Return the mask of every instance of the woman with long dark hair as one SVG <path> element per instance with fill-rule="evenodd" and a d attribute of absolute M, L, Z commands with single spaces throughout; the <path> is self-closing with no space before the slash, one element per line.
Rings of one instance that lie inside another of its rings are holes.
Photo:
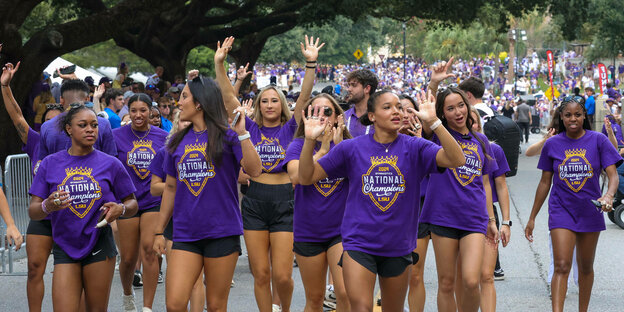
<path fill-rule="evenodd" d="M 336 311 L 350 311 L 349 304 L 344 286 L 342 270 L 337 264 L 343 251 L 340 227 L 343 219 L 348 190 L 348 182 L 343 178 L 318 180 L 312 185 L 299 185 L 299 159 L 305 136 L 305 124 L 301 123 L 296 131 L 295 138 L 288 148 L 284 162 L 291 180 L 295 187 L 295 199 L 293 227 L 294 241 L 294 250 L 301 275 L 306 297 L 306 305 L 304 311 L 322 311 L 325 294 L 326 276 L 328 264 L 332 275 L 334 288 L 336 296 Z M 315 159 L 320 159 L 345 139 L 352 138 L 344 125 L 343 112 L 334 98 L 330 95 L 322 93 L 311 99 L 304 108 L 304 112 L 310 106 L 323 112 L 321 117 L 327 126 L 323 135 L 317 139 L 317 143 L 315 147 Z"/>
<path fill-rule="evenodd" d="M 612 211 L 613 198 L 617 190 L 619 180 L 616 167 L 622 163 L 622 159 L 618 152 L 604 135 L 590 130 L 591 129 L 585 108 L 582 104 L 582 98 L 577 96 L 569 96 L 564 99 L 559 107 L 559 123 L 558 134 L 545 141 L 537 167 L 542 170 L 542 176 L 538 185 L 532 210 L 525 229 L 525 237 L 532 243 L 535 220 L 553 184 L 549 200 L 549 227 L 552 241 L 554 264 L 554 274 L 551 282 L 553 311 L 563 311 L 567 288 L 567 283 L 575 246 L 579 277 L 579 311 L 588 311 L 594 277 L 593 264 L 600 232 L 606 229 L 602 211 Z M 599 183 L 599 173 L 605 169 L 609 181 L 606 193 L 602 194 Z M 596 200 L 600 207 L 596 207 L 592 200 Z"/>
<path fill-rule="evenodd" d="M 325 44 L 319 44 L 319 39 L 305 37 L 305 45 L 301 42 L 301 51 L 306 60 L 306 70 L 300 94 L 295 107 L 294 117 L 291 116 L 284 94 L 273 86 L 266 87 L 259 92 L 253 104 L 254 110 L 253 119 L 242 114 L 240 118 L 246 118 L 245 124 L 251 135 L 251 140 L 261 159 L 263 168 L 262 175 L 249 179 L 249 187 L 241 202 L 244 232 L 251 270 L 254 277 L 254 291 L 258 308 L 262 312 L 268 312 L 272 310 L 271 280 L 280 300 L 282 312 L 289 312 L 294 284 L 292 277 L 293 259 L 293 208 L 294 198 L 293 185 L 283 165 L 286 150 L 293 137 L 301 118 L 301 109 L 309 98 L 314 84 L 314 76 L 319 51 Z M 225 106 L 230 118 L 234 118 L 234 111 L 240 104 L 225 71 L 224 61 L 235 39 L 229 36 L 215 52 L 215 64 L 216 76 L 223 93 Z"/>
<path fill-rule="evenodd" d="M 71 138 L 71 148 L 50 155 L 43 159 L 35 176 L 30 191 L 32 196 L 29 211 L 30 218 L 40 221 L 50 215 L 53 240 L 54 272 L 52 291 L 54 311 L 78 311 L 83 290 L 87 309 L 95 311 L 103 311 L 107 310 L 117 251 L 109 224 L 121 216 L 133 216 L 138 208 L 134 194 L 135 188 L 128 174 L 119 160 L 93 148 L 98 135 L 98 119 L 93 111 L 81 104 L 75 103 L 68 112 L 59 119 L 58 127 Z"/>
<path fill-rule="evenodd" d="M 206 281 L 206 299 L 209 310 L 227 310 L 227 301 L 236 263 L 241 250 L 240 239 L 242 232 L 241 216 L 238 203 L 237 178 L 241 166 L 252 178 L 261 174 L 261 161 L 249 139 L 250 135 L 245 128 L 245 120 L 241 118 L 230 130 L 221 92 L 215 81 L 198 76 L 187 83 L 182 91 L 180 101 L 180 119 L 192 123 L 173 135 L 167 146 L 167 151 L 163 164 L 166 177 L 154 248 L 160 255 L 165 253 L 164 230 L 173 213 L 173 244 L 166 275 L 166 299 L 167 311 L 185 311 L 195 282 L 203 269 Z M 243 108 L 239 108 L 240 113 L 244 115 Z"/>
<path fill-rule="evenodd" d="M 309 107 L 305 120 L 305 138 L 299 161 L 299 184 L 308 185 L 327 178 L 333 179 L 343 177 L 350 183 L 344 217 L 341 227 L 341 232 L 344 250 L 341 261 L 345 285 L 352 311 L 372 311 L 375 282 L 378 275 L 381 287 L 382 307 L 383 311 L 402 311 L 408 286 L 409 268 L 418 258 L 412 253 L 416 247 L 420 189 L 424 176 L 445 167 L 460 167 L 465 161 L 461 148 L 437 118 L 432 100 L 422 95 L 419 101 L 421 111 L 417 113 L 419 119 L 430 126 L 440 139 L 442 147 L 421 138 L 409 137 L 398 132 L 402 125 L 404 111 L 398 97 L 389 90 L 383 90 L 372 94 L 367 103 L 367 114 L 362 116 L 363 125 L 375 125 L 374 133 L 347 140 L 334 147 L 328 154 L 316 161 L 313 154 L 318 139 L 326 128 L 326 121 L 320 118 L 320 108 Z"/>
<path fill-rule="evenodd" d="M 498 236 L 492 206 L 491 187 L 489 181 L 489 174 L 498 167 L 493 159 L 490 146 L 485 135 L 476 132 L 471 128 L 475 121 L 469 113 L 470 105 L 463 92 L 456 87 L 449 87 L 438 92 L 435 105 L 436 115 L 454 139 L 459 143 L 466 158 L 465 165 L 441 173 L 435 172 L 430 175 L 420 221 L 427 224 L 430 231 L 434 248 L 438 278 L 438 311 L 455 311 L 459 303 L 463 312 L 475 311 L 479 310 L 480 296 L 479 288 L 485 237 L 492 244 L 498 243 Z M 456 303 L 454 292 L 456 265 L 461 265 L 462 269 L 463 293 L 462 302 Z M 439 140 L 438 136 L 431 133 L 429 127 L 425 126 L 424 131 L 436 144 Z M 445 196 L 438 196 L 439 189 L 445 189 Z"/>
<path fill-rule="evenodd" d="M 153 248 L 154 232 L 158 219 L 158 213 L 160 205 L 160 198 L 150 194 L 151 175 L 149 170 L 150 164 L 157 151 L 164 146 L 167 132 L 150 124 L 149 120 L 151 105 L 151 99 L 147 94 L 139 93 L 130 97 L 128 103 L 128 111 L 131 120 L 131 124 L 112 130 L 118 152 L 118 159 L 123 163 L 137 190 L 135 194 L 139 205 L 139 211 L 133 216 L 128 218 L 122 217 L 117 221 L 120 239 L 120 250 L 121 260 L 119 268 L 119 272 L 123 290 L 123 311 L 136 311 L 134 295 L 132 284 L 134 276 L 135 266 L 140 255 L 143 271 L 142 275 L 143 287 L 143 312 L 151 310 L 158 282 L 159 268 L 158 260 Z"/>

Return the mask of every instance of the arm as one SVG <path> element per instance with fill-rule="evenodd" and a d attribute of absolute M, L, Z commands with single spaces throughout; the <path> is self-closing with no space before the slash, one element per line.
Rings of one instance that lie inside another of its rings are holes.
<path fill-rule="evenodd" d="M 251 71 L 247 71 L 249 64 L 248 62 L 244 67 L 242 66 L 237 70 L 236 75 L 236 80 L 234 84 L 234 93 L 237 97 L 240 93 L 240 89 L 243 83 L 243 82 L 248 75 L 252 73 Z"/>
<path fill-rule="evenodd" d="M 234 118 L 234 110 L 240 106 L 240 102 L 239 102 L 234 89 L 227 75 L 224 63 L 228 53 L 232 48 L 234 37 L 229 37 L 224 40 L 222 45 L 218 42 L 214 58 L 216 77 L 217 82 L 221 90 L 225 108 L 229 118 Z"/>
<path fill-rule="evenodd" d="M 261 175 L 263 169 L 261 160 L 255 148 L 251 142 L 249 137 L 241 141 L 241 146 L 242 154 L 241 165 L 245 172 L 252 177 L 257 177 Z M 238 122 L 234 125 L 233 130 L 240 136 L 249 134 L 245 127 L 246 118 L 239 118 Z M 245 115 L 245 107 L 240 106 L 232 113 L 240 112 L 242 117 Z"/>
<path fill-rule="evenodd" d="M 4 193 L 0 187 L 0 215 L 4 221 L 7 227 L 6 230 L 6 238 L 9 244 L 15 246 L 15 251 L 19 250 L 23 242 L 23 237 L 19 231 L 16 226 L 13 218 L 10 212 L 10 209 L 6 198 Z"/>
<path fill-rule="evenodd" d="M 328 153 L 331 140 L 332 140 L 334 131 L 328 131 L 326 130 L 322 140 L 321 148 L 313 155 L 313 160 L 315 164 L 317 161 Z M 287 171 L 291 181 L 293 185 L 299 184 L 299 160 L 294 159 L 289 161 L 287 165 Z M 327 130 L 329 127 L 329 123 L 326 128 Z"/>
<path fill-rule="evenodd" d="M 108 202 L 104 204 L 100 210 L 106 210 L 106 215 L 105 220 L 110 223 L 116 220 L 121 216 L 126 217 L 130 217 L 136 215 L 138 208 L 138 203 L 134 194 L 132 193 L 121 200 L 122 205 L 116 202 Z M 125 207 L 125 212 L 124 209 L 124 205 Z"/>
<path fill-rule="evenodd" d="M 150 194 L 157 197 L 163 195 L 164 190 L 165 186 L 165 182 L 162 179 L 162 178 L 156 175 L 152 174 L 151 182 L 150 187 Z"/>
<path fill-rule="evenodd" d="M 498 244 L 499 236 L 498 230 L 496 224 L 494 213 L 494 209 L 492 201 L 492 190 L 489 178 L 489 174 L 484 174 L 482 180 L 483 178 L 483 184 L 486 196 L 486 205 L 489 219 L 487 229 L 486 236 L 486 240 L 494 244 Z"/>
<path fill-rule="evenodd" d="M 13 76 L 20 66 L 20 62 L 18 62 L 14 69 L 12 63 L 7 63 L 3 68 L 2 75 L 0 79 L 3 100 L 5 104 L 5 107 L 18 133 L 23 144 L 27 144 L 29 126 L 25 119 L 19 106 L 13 95 L 10 85 Z"/>
<path fill-rule="evenodd" d="M 619 180 L 619 176 L 615 165 L 609 165 L 605 170 L 609 181 L 608 184 L 608 188 L 606 193 L 597 200 L 601 202 L 605 203 L 602 208 L 602 210 L 608 212 L 613 209 L 613 200 L 618 188 Z"/>
<path fill-rule="evenodd" d="M 105 87 L 104 84 L 100 84 L 102 85 L 97 86 L 93 96 L 94 109 L 96 113 L 96 114 L 103 110 L 102 106 L 100 102 L 101 99 L 105 91 Z"/>
<path fill-rule="evenodd" d="M 605 131 L 607 132 L 607 136 L 612 145 L 617 149 L 618 149 L 618 143 L 613 130 L 610 120 L 606 117 L 605 116 L 604 121 Z"/>
<path fill-rule="evenodd" d="M 325 43 L 322 43 L 319 47 L 319 37 L 314 42 L 314 37 L 309 38 L 306 34 L 305 39 L 305 49 L 303 43 L 300 44 L 302 53 L 306 60 L 306 66 L 305 73 L 301 88 L 301 91 L 296 103 L 294 111 L 294 115 L 295 121 L 299 124 L 301 120 L 302 112 L 303 107 L 310 97 L 314 84 L 318 55 L 318 51 L 323 47 Z"/>
<path fill-rule="evenodd" d="M 501 209 L 503 221 L 510 221 L 510 208 L 509 193 L 508 188 L 506 183 L 506 179 L 504 174 L 494 178 L 496 193 L 497 191 L 498 201 Z M 500 234 L 503 246 L 506 247 L 509 242 L 510 238 L 510 230 L 509 226 L 502 225 L 500 229 Z"/>
<path fill-rule="evenodd" d="M 552 171 L 543 171 L 542 176 L 538 185 L 535 196 L 534 202 L 525 230 L 525 236 L 529 242 L 533 242 L 533 231 L 535 224 L 535 219 L 539 212 L 545 200 L 548 195 L 552 181 L 553 173 Z"/>
<path fill-rule="evenodd" d="M 555 131 L 552 127 L 545 136 L 539 141 L 533 144 L 528 147 L 525 153 L 526 156 L 529 157 L 535 156 L 541 153 L 541 151 L 547 139 L 551 137 L 555 134 Z"/>
<path fill-rule="evenodd" d="M 29 206 L 29 215 L 31 219 L 36 220 L 41 220 L 47 217 L 49 213 L 57 211 L 68 208 L 70 204 L 69 193 L 65 191 L 57 191 L 51 193 L 46 199 L 33 195 Z M 60 204 L 58 205 L 54 203 L 55 198 L 56 199 L 60 200 Z"/>
<path fill-rule="evenodd" d="M 451 57 L 447 62 L 443 61 L 433 66 L 432 69 L 433 72 L 431 76 L 429 84 L 427 90 L 430 90 L 433 95 L 437 94 L 437 90 L 440 82 L 448 78 L 456 78 L 455 74 L 449 73 L 448 72 L 454 60 L 454 57 Z"/>
<path fill-rule="evenodd" d="M 153 247 L 154 251 L 161 255 L 165 253 L 165 242 L 164 237 L 162 234 L 173 213 L 176 188 L 176 178 L 167 174 L 162 198 L 160 211 L 158 214 L 158 220 L 155 229 L 156 236 L 154 239 L 154 243 Z"/>

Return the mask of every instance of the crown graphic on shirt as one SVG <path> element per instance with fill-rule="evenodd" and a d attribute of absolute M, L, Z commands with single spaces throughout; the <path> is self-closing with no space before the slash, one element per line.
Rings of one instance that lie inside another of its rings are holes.
<path fill-rule="evenodd" d="M 193 151 L 205 151 L 206 149 L 207 143 L 199 143 L 197 144 L 191 144 L 185 145 L 185 153 L 187 153 Z"/>
<path fill-rule="evenodd" d="M 378 165 L 385 164 L 389 164 L 396 165 L 398 158 L 397 156 L 386 156 L 382 157 L 371 157 L 371 163 L 373 166 Z"/>
<path fill-rule="evenodd" d="M 78 167 L 74 168 L 66 168 L 65 171 L 67 176 L 78 175 L 83 175 L 90 176 L 93 170 L 94 169 L 89 168 Z"/>
<path fill-rule="evenodd" d="M 463 142 L 459 143 L 461 144 L 463 149 L 467 149 L 472 151 L 476 153 L 478 153 L 478 146 L 476 143 L 468 142 Z"/>
<path fill-rule="evenodd" d="M 132 142 L 135 147 L 146 147 L 151 148 L 152 146 L 152 141 L 150 140 L 137 140 L 139 141 L 134 141 Z"/>
<path fill-rule="evenodd" d="M 571 149 L 569 150 L 565 150 L 566 159 L 567 158 L 576 156 L 580 157 L 584 157 L 586 154 L 586 149 Z"/>
<path fill-rule="evenodd" d="M 268 138 L 263 135 L 265 134 L 261 134 L 261 141 L 256 145 L 259 145 L 263 143 L 267 144 L 278 143 L 279 145 L 279 139 L 275 138 Z"/>

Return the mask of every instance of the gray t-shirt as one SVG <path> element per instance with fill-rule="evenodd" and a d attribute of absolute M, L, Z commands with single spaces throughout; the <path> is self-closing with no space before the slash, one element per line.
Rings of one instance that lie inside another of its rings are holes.
<path fill-rule="evenodd" d="M 523 103 L 519 105 L 518 104 L 516 112 L 518 113 L 517 122 L 527 122 L 527 124 L 530 120 L 530 107 L 528 104 L 524 103 Z"/>

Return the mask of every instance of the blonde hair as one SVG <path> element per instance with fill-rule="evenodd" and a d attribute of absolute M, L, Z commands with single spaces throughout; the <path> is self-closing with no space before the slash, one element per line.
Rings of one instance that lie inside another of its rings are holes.
<path fill-rule="evenodd" d="M 165 145 L 168 145 L 169 141 L 173 134 L 175 134 L 178 130 L 180 118 L 180 112 L 179 110 L 174 113 L 174 116 L 172 124 L 172 128 L 171 128 L 169 133 L 167 136 Z"/>
<path fill-rule="evenodd" d="M 470 112 L 476 114 L 477 118 L 475 119 L 475 123 L 477 123 L 479 127 L 479 131 L 477 132 L 483 133 L 482 120 L 479 112 L 475 107 L 471 105 L 470 108 Z"/>
<path fill-rule="evenodd" d="M 269 86 L 262 89 L 258 94 L 254 100 L 253 105 L 254 109 L 253 114 L 253 119 L 259 127 L 263 127 L 263 118 L 260 107 L 260 102 L 263 94 L 268 90 L 272 90 L 276 92 L 280 101 L 281 109 L 281 113 L 280 124 L 283 125 L 291 119 L 291 113 L 288 104 L 284 95 L 282 91 L 278 90 L 275 86 Z"/>

